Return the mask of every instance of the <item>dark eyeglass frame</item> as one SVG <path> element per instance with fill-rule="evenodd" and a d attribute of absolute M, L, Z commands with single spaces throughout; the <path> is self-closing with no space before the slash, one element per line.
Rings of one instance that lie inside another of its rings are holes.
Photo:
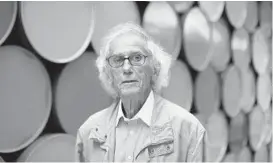
<path fill-rule="evenodd" d="M 114 68 L 118 68 L 123 66 L 126 59 L 127 60 L 128 60 L 131 65 L 134 66 L 139 66 L 143 65 L 146 61 L 146 58 L 149 56 L 141 54 L 136 54 L 143 57 L 144 57 L 143 63 L 141 62 L 138 64 L 132 64 L 131 59 L 130 61 L 130 57 L 134 57 L 136 55 L 127 56 L 119 55 L 115 55 L 111 56 L 106 59 L 109 65 Z M 122 64 L 115 66 L 111 65 L 109 59 L 112 57 L 117 57 L 115 56 L 119 56 L 123 57 L 123 61 Z"/>

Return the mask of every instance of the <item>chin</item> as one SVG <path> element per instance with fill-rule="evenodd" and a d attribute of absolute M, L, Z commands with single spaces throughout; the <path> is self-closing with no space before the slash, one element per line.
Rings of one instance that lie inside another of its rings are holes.
<path fill-rule="evenodd" d="M 140 90 L 140 88 L 128 88 L 126 89 L 121 89 L 120 94 L 121 92 L 121 96 L 131 96 L 139 94 Z"/>

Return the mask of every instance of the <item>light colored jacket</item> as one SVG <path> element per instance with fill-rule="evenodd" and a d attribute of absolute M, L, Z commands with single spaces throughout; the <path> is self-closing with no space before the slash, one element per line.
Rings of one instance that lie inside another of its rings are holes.
<path fill-rule="evenodd" d="M 138 149 L 134 159 L 137 162 L 159 162 L 163 161 L 174 162 L 204 162 L 204 139 L 206 132 L 202 125 L 191 113 L 177 105 L 155 94 L 155 103 L 153 111 L 149 137 L 147 137 L 146 142 Z M 78 129 L 76 148 L 76 162 L 113 162 L 115 154 L 115 122 L 118 110 L 117 107 L 119 102 L 114 102 L 111 106 L 90 116 L 84 124 Z"/>

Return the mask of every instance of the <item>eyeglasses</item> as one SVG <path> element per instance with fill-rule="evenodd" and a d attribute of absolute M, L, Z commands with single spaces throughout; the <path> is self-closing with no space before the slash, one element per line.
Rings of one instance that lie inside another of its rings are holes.
<path fill-rule="evenodd" d="M 137 53 L 135 54 L 133 54 L 128 57 L 127 55 L 127 57 L 122 55 L 115 55 L 111 56 L 108 58 L 107 59 L 108 63 L 111 67 L 116 68 L 123 66 L 125 60 L 128 59 L 131 65 L 134 66 L 140 66 L 144 64 L 147 56 Z"/>

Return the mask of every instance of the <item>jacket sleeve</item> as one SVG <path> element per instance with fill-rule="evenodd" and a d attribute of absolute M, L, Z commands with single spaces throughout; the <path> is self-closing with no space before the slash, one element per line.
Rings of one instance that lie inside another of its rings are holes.
<path fill-rule="evenodd" d="M 202 131 L 198 131 L 197 136 L 193 136 L 191 139 L 191 142 L 189 146 L 190 149 L 189 150 L 187 158 L 187 162 L 205 162 L 205 142 L 206 134 L 207 136 L 206 130 L 200 130 Z"/>
<path fill-rule="evenodd" d="M 83 141 L 82 137 L 80 133 L 80 130 L 79 132 L 78 130 L 76 139 L 75 154 L 75 162 L 85 162 L 84 154 Z"/>

